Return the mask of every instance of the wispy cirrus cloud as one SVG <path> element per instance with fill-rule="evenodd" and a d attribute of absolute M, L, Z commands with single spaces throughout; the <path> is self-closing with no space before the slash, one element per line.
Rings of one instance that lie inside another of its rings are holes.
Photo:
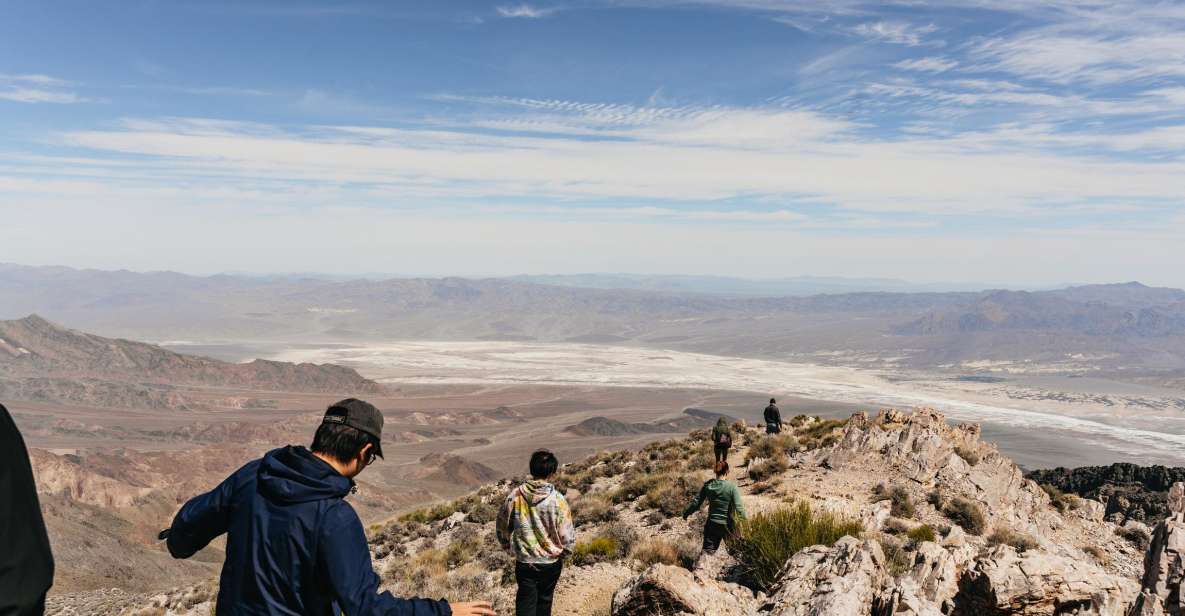
<path fill-rule="evenodd" d="M 883 21 L 861 23 L 851 28 L 852 32 L 859 36 L 888 43 L 912 46 L 917 46 L 922 44 L 926 36 L 938 30 L 934 24 L 928 24 L 920 26 L 901 21 Z"/>
<path fill-rule="evenodd" d="M 507 18 L 522 18 L 535 19 L 545 17 L 556 12 L 558 8 L 542 8 L 523 3 L 522 4 L 498 6 L 495 10 L 500 17 Z"/>
<path fill-rule="evenodd" d="M 928 56 L 926 57 L 904 60 L 893 64 L 894 67 L 903 70 L 924 72 L 931 73 L 939 73 L 948 71 L 956 67 L 959 63 L 954 60 L 945 58 Z"/>
<path fill-rule="evenodd" d="M 71 83 L 64 80 L 41 74 L 0 74 L 0 100 L 4 100 L 22 103 L 43 103 L 66 104 L 89 102 L 89 99 L 83 97 L 70 89 Z"/>

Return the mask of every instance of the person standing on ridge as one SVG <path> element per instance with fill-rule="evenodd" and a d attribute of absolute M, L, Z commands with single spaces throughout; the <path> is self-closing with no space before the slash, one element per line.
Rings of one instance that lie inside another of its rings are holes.
<path fill-rule="evenodd" d="M 702 548 L 704 553 L 711 554 L 717 550 L 722 540 L 734 531 L 736 519 L 745 519 L 745 513 L 739 490 L 734 483 L 725 479 L 730 470 L 727 461 L 716 462 L 714 470 L 715 478 L 704 483 L 695 499 L 691 502 L 682 514 L 684 519 L 699 510 L 705 501 L 709 503 L 708 518 L 704 528 Z"/>
<path fill-rule="evenodd" d="M 54 561 L 37 494 L 29 456 L 21 434 L 5 407 L 0 404 L 0 616 L 40 616 L 44 614 L 46 594 L 53 584 L 54 572 Z"/>
<path fill-rule="evenodd" d="M 191 499 L 179 510 L 170 528 L 160 533 L 172 557 L 189 558 L 221 534 L 228 534 L 216 608 L 219 616 L 305 615 L 314 616 L 495 616 L 489 602 L 452 603 L 442 600 L 396 598 L 388 592 L 379 593 L 379 577 L 375 574 L 361 521 L 344 497 L 356 490 L 353 479 L 381 455 L 382 414 L 371 404 L 352 398 L 329 406 L 309 448 L 290 446 L 274 450 L 242 467 L 210 492 Z"/>
<path fill-rule="evenodd" d="M 530 457 L 529 468 L 532 479 L 515 488 L 508 496 L 497 517 L 496 534 L 502 547 L 513 553 L 516 559 L 515 575 L 517 584 L 516 616 L 551 616 L 553 595 L 562 571 L 563 560 L 575 546 L 575 531 L 572 515 L 566 499 L 549 481 L 558 470 L 558 459 L 548 450 L 538 450 Z"/>
<path fill-rule="evenodd" d="M 712 432 L 712 438 L 714 446 L 715 463 L 728 460 L 726 459 L 732 444 L 732 440 L 731 429 L 725 417 L 721 416 L 718 420 Z"/>
<path fill-rule="evenodd" d="M 766 423 L 767 434 L 777 434 L 781 433 L 782 425 L 782 420 L 779 408 L 777 407 L 775 398 L 771 398 L 768 405 L 764 410 L 764 419 Z"/>

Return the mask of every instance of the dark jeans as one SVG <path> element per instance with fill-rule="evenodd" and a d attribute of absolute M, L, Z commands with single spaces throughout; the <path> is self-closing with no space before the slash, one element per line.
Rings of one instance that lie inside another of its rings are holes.
<path fill-rule="evenodd" d="M 715 458 L 715 462 L 726 461 L 729 450 L 728 446 L 716 445 L 714 446 Z"/>
<path fill-rule="evenodd" d="M 516 611 L 516 616 L 551 616 L 553 595 L 562 571 L 563 560 L 551 564 L 540 565 L 536 564 L 516 563 L 515 573 L 517 582 Z"/>
<path fill-rule="evenodd" d="M 709 521 L 705 524 L 702 549 L 706 553 L 714 553 L 718 548 L 721 542 L 729 533 L 727 525 Z"/>
<path fill-rule="evenodd" d="M 781 431 L 781 423 L 769 422 L 767 424 L 767 434 L 779 434 Z"/>

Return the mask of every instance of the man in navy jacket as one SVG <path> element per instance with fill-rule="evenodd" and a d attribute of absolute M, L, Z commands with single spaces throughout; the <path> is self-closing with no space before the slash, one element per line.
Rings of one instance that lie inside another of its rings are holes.
<path fill-rule="evenodd" d="M 176 558 L 188 558 L 225 532 L 228 536 L 216 610 L 219 616 L 329 616 L 371 616 L 495 616 L 488 603 L 449 603 L 443 600 L 394 598 L 389 592 L 378 593 L 379 579 L 374 571 L 361 521 L 344 497 L 354 489 L 353 478 L 381 454 L 382 415 L 374 406 L 356 399 L 347 399 L 330 406 L 309 450 L 296 445 L 274 450 L 242 467 L 212 491 L 192 499 L 182 507 L 166 534 L 168 551 Z"/>

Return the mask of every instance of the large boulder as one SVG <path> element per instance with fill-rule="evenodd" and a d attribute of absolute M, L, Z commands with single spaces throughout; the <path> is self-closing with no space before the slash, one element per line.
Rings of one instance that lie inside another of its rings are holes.
<path fill-rule="evenodd" d="M 1103 616 L 1120 616 L 1137 591 L 1134 582 L 1107 573 L 1093 564 L 1038 550 L 1031 550 L 1021 553 L 1009 546 L 1000 545 L 978 559 L 973 567 L 966 571 L 959 580 L 959 591 L 954 600 L 955 614 L 965 616 L 1000 614 L 1047 615 L 1076 613 Z"/>
<path fill-rule="evenodd" d="M 613 596 L 611 612 L 614 616 L 757 616 L 757 602 L 750 591 L 736 584 L 725 583 L 696 576 L 682 568 L 657 563 L 627 582 Z"/>
<path fill-rule="evenodd" d="M 841 539 L 832 547 L 814 546 L 800 552 L 791 558 L 783 575 L 781 585 L 770 600 L 772 616 L 812 616 L 825 614 L 829 616 L 867 616 L 874 600 L 889 578 L 885 565 L 885 557 L 879 543 L 871 540 L 861 540 L 849 536 Z"/>
<path fill-rule="evenodd" d="M 1129 616 L 1185 616 L 1185 599 L 1181 592 L 1182 582 L 1185 578 L 1185 503 L 1185 484 L 1175 483 L 1168 494 L 1169 517 L 1155 527 L 1145 559 L 1145 566 L 1141 591 L 1129 612 Z"/>

